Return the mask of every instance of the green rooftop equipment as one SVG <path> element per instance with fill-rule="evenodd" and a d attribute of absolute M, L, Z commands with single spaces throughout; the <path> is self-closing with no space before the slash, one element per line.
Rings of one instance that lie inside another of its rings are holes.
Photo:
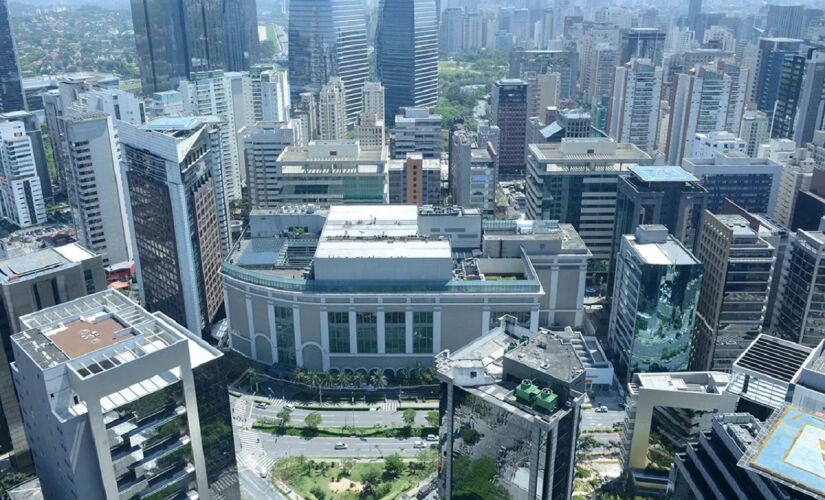
<path fill-rule="evenodd" d="M 540 393 L 536 399 L 534 404 L 535 408 L 546 413 L 550 413 L 556 409 L 558 402 L 558 396 L 548 388 L 540 390 Z"/>
<path fill-rule="evenodd" d="M 521 402 L 528 405 L 532 405 L 535 400 L 541 392 L 540 388 L 532 383 L 532 380 L 528 379 L 524 379 L 515 389 L 515 397 Z"/>

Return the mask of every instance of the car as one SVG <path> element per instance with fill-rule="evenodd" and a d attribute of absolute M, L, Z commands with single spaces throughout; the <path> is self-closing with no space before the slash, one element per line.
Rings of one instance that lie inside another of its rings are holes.
<path fill-rule="evenodd" d="M 596 413 L 597 412 L 600 413 L 604 413 L 608 412 L 608 410 L 607 406 L 603 405 L 601 405 L 595 408 Z"/>
<path fill-rule="evenodd" d="M 337 442 L 336 444 L 335 442 L 334 449 L 337 450 L 344 450 L 348 449 L 348 447 L 347 443 L 341 442 Z"/>
<path fill-rule="evenodd" d="M 264 479 L 268 478 L 267 477 L 267 473 L 266 469 L 262 468 L 261 467 L 259 474 L 260 477 Z"/>
<path fill-rule="evenodd" d="M 255 403 L 255 407 L 259 409 L 266 409 L 268 405 L 267 403 L 261 402 L 259 401 Z"/>
<path fill-rule="evenodd" d="M 438 440 L 438 438 L 437 436 L 433 434 L 430 434 L 426 436 L 426 440 L 430 442 L 433 442 Z"/>
<path fill-rule="evenodd" d="M 289 403 L 285 404 L 283 408 L 288 411 L 293 411 L 295 410 L 295 406 L 292 404 Z"/>
<path fill-rule="evenodd" d="M 421 449 L 425 448 L 424 442 L 419 440 L 415 441 L 415 442 L 413 447 L 416 449 Z"/>

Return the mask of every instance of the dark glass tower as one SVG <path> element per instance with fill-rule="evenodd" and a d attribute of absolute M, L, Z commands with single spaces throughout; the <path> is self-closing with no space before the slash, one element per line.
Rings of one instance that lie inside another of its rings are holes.
<path fill-rule="evenodd" d="M 257 19 L 254 0 L 131 0 L 133 22 L 138 60 L 144 94 L 175 89 L 180 80 L 187 79 L 191 73 L 216 69 L 239 70 L 248 68 L 250 58 L 257 54 Z M 250 26 L 255 28 L 254 38 Z"/>
<path fill-rule="evenodd" d="M 20 73 L 15 51 L 8 8 L 6 0 L 0 0 L 0 113 L 14 111 L 26 110 Z"/>
<path fill-rule="evenodd" d="M 375 42 L 377 79 L 385 86 L 385 122 L 391 125 L 400 108 L 405 107 L 433 107 L 437 104 L 438 81 L 438 24 L 436 0 L 382 0 L 379 9 L 379 16 Z"/>
<path fill-rule="evenodd" d="M 301 92 L 311 92 L 317 96 L 321 87 L 333 76 L 340 76 L 345 84 L 347 116 L 348 121 L 353 122 L 362 109 L 362 89 L 368 75 L 368 61 L 365 10 L 363 0 L 291 0 L 290 5 L 288 37 L 289 41 L 289 76 L 292 103 L 298 102 Z"/>

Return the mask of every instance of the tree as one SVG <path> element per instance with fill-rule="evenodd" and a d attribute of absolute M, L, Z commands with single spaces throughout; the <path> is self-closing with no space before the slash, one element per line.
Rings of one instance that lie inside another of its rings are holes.
<path fill-rule="evenodd" d="M 407 408 L 402 411 L 402 418 L 404 422 L 407 427 L 412 427 L 415 421 L 416 414 L 415 410 L 411 408 Z"/>
<path fill-rule="evenodd" d="M 396 478 L 400 476 L 403 471 L 403 462 L 400 456 L 396 453 L 386 457 L 384 467 L 386 473 L 389 477 Z"/>
<path fill-rule="evenodd" d="M 291 418 L 291 413 L 285 409 L 281 409 L 277 414 L 276 417 L 280 420 L 280 424 L 278 424 L 282 427 L 285 427 L 289 422 Z"/>
<path fill-rule="evenodd" d="M 307 380 L 307 374 L 305 369 L 301 368 L 296 368 L 292 373 L 292 377 L 295 382 L 301 384 L 305 384 Z"/>
<path fill-rule="evenodd" d="M 409 375 L 408 370 L 404 368 L 401 368 L 397 370 L 396 374 L 396 378 L 400 386 L 401 385 L 407 385 L 409 381 Z"/>
<path fill-rule="evenodd" d="M 351 458 L 347 458 L 342 461 L 341 467 L 342 473 L 342 474 L 346 476 L 350 475 L 355 463 L 353 459 Z"/>
<path fill-rule="evenodd" d="M 369 468 L 364 471 L 361 475 L 361 483 L 364 485 L 364 489 L 363 493 L 365 493 L 364 497 L 372 496 L 370 494 L 375 492 L 375 488 L 380 482 L 380 471 L 375 468 Z"/>
<path fill-rule="evenodd" d="M 387 379 L 385 375 L 381 372 L 377 370 L 374 370 L 370 373 L 369 382 L 374 388 L 379 389 L 387 386 Z"/>
<path fill-rule="evenodd" d="M 275 45 L 274 41 L 270 40 L 265 40 L 260 43 L 260 51 L 262 60 L 270 60 L 274 58 L 275 54 Z"/>
<path fill-rule="evenodd" d="M 306 426 L 313 430 L 318 428 L 322 421 L 322 417 L 318 412 L 314 412 L 309 414 L 305 418 L 305 422 Z"/>
<path fill-rule="evenodd" d="M 256 368 L 253 367 L 249 369 L 248 375 L 250 391 L 254 393 L 258 393 L 258 386 L 260 379 L 258 372 Z"/>
<path fill-rule="evenodd" d="M 365 370 L 357 370 L 353 376 L 353 381 L 356 385 L 356 386 L 360 388 L 365 383 L 367 379 L 367 374 L 363 371 Z"/>
<path fill-rule="evenodd" d="M 439 412 L 436 410 L 427 411 L 426 420 L 430 426 L 435 427 L 439 427 L 440 421 Z"/>
<path fill-rule="evenodd" d="M 420 469 L 428 475 L 433 473 L 436 471 L 438 463 L 438 451 L 434 449 L 425 449 L 419 451 L 416 456 L 416 460 L 418 463 Z"/>

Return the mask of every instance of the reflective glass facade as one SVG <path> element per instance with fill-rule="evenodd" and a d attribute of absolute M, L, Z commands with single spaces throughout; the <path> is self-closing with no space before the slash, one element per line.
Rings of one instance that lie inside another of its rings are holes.
<path fill-rule="evenodd" d="M 19 68 L 14 48 L 15 48 L 12 34 L 8 8 L 6 0 L 0 0 L 0 113 L 14 111 L 26 110 L 24 96 Z"/>
<path fill-rule="evenodd" d="M 437 102 L 438 70 L 438 22 L 436 0 L 382 0 L 379 9 L 379 16 L 375 42 L 377 79 L 385 86 L 385 122 L 389 125 L 393 124 L 395 116 L 401 107 L 434 107 Z"/>
<path fill-rule="evenodd" d="M 368 64 L 366 26 L 364 7 L 360 0 L 291 0 L 288 35 L 289 43 L 289 76 L 292 102 L 297 104 L 301 92 L 311 92 L 317 96 L 321 87 L 333 76 L 340 76 L 345 84 L 348 121 L 354 121 L 362 106 L 362 89 L 369 73 Z"/>

